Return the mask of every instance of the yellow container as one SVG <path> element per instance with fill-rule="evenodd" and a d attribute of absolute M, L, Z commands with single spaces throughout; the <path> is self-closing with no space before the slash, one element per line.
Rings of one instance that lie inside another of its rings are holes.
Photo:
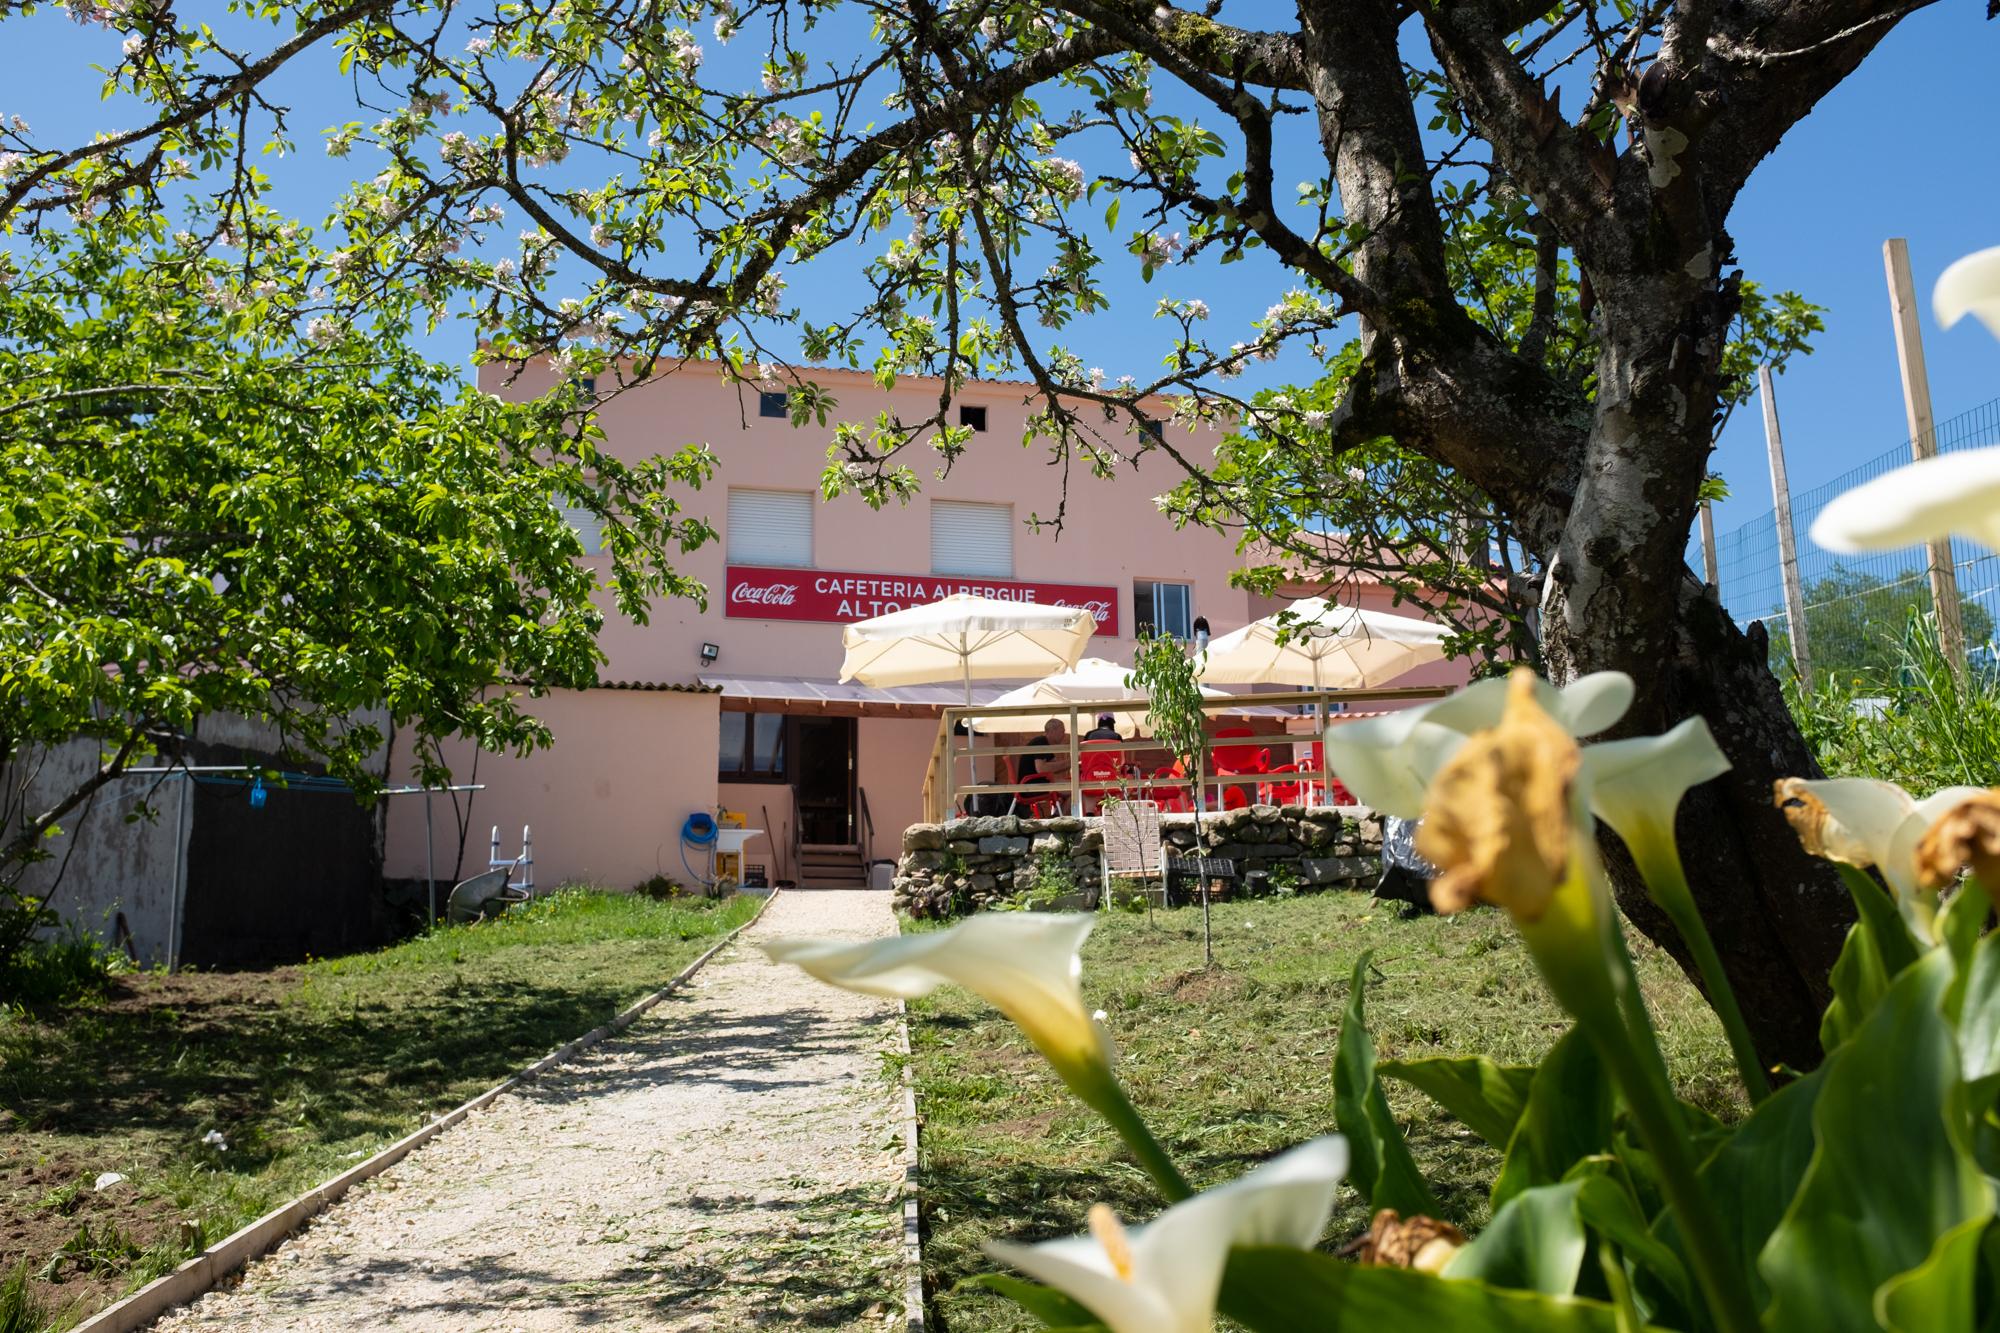
<path fill-rule="evenodd" d="M 718 880 L 726 879 L 740 883 L 742 876 L 742 853 L 718 853 L 715 857 L 715 874 Z M 747 828 L 747 813 L 725 810 L 718 814 L 718 826 L 732 828 Z"/>

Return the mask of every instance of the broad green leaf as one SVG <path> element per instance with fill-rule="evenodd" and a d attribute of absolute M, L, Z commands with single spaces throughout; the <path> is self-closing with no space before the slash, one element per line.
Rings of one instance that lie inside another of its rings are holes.
<path fill-rule="evenodd" d="M 1347 1137 L 1351 1158 L 1349 1178 L 1368 1199 L 1370 1209 L 1392 1208 L 1404 1215 L 1435 1214 L 1440 1210 L 1417 1168 L 1392 1113 L 1376 1073 L 1373 1043 L 1365 1023 L 1365 989 L 1371 954 L 1364 952 L 1356 963 L 1352 977 L 1349 1002 L 1340 1029 L 1336 1053 L 1335 1106 L 1337 1128 Z"/>
<path fill-rule="evenodd" d="M 1574 1027 L 1547 1053 L 1529 1088 L 1527 1104 L 1507 1148 L 1507 1156 L 1491 1193 L 1496 1212 L 1522 1190 L 1560 1181 L 1577 1161 L 1604 1152 L 1612 1146 L 1613 1104 L 1611 1084 L 1597 1056 L 1580 1029 Z"/>
<path fill-rule="evenodd" d="M 1579 1298 L 1497 1288 L 1474 1280 L 1450 1280 L 1407 1269 L 1355 1265 L 1325 1253 L 1263 1247 L 1232 1250 L 1219 1302 L 1222 1312 L 1257 1333 L 1400 1333 L 1404 1330 L 1477 1330 L 1481 1333 L 1612 1333 L 1619 1328 L 1612 1306 Z"/>
<path fill-rule="evenodd" d="M 1885 890 L 1863 872 L 1842 864 L 1839 869 L 1860 917 L 1852 927 L 1829 979 L 1836 996 L 1823 1016 L 1820 1037 L 1823 1050 L 1831 1053 L 1860 1027 L 1893 980 L 1917 956 L 1906 925 Z"/>
<path fill-rule="evenodd" d="M 1581 1162 L 1571 1175 L 1580 1187 L 1576 1202 L 1577 1212 L 1587 1228 L 1615 1245 L 1630 1268 L 1643 1270 L 1658 1282 L 1679 1309 L 1689 1308 L 1693 1290 L 1683 1260 L 1673 1247 L 1654 1235 L 1627 1182 L 1622 1183 L 1610 1170 L 1620 1165 L 1608 1158 Z"/>
<path fill-rule="evenodd" d="M 1825 1072 L 1824 1067 L 1781 1088 L 1755 1110 L 1699 1169 L 1699 1179 L 1714 1205 L 1714 1214 L 1725 1236 L 1725 1249 L 1738 1257 L 1750 1279 L 1754 1298 L 1762 1305 L 1768 1298 L 1768 1289 L 1755 1265 L 1759 1254 L 1787 1212 L 1812 1159 L 1811 1117 Z M 1652 1228 L 1667 1244 L 1679 1248 L 1680 1240 L 1671 1212 L 1660 1212 Z"/>
<path fill-rule="evenodd" d="M 1523 1190 L 1507 1202 L 1479 1235 L 1454 1255 L 1443 1271 L 1446 1277 L 1476 1279 L 1497 1287 L 1516 1288 L 1551 1295 L 1573 1294 L 1586 1250 L 1586 1237 L 1577 1202 L 1585 1182 L 1570 1181 Z"/>
<path fill-rule="evenodd" d="M 1408 1061 L 1385 1061 L 1376 1066 L 1379 1074 L 1409 1083 L 1418 1088 L 1493 1146 L 1505 1149 L 1524 1110 L 1535 1071 L 1534 1067 L 1502 1065 L 1484 1056 L 1465 1057 L 1437 1057 Z"/>
<path fill-rule="evenodd" d="M 1962 970 L 1953 989 L 1957 1039 L 1963 1078 L 1973 1084 L 2000 1073 L 2000 933 L 1980 940 L 1971 952 L 1970 965 Z M 1982 1109 L 1991 1102 L 1990 1096 L 1975 1101 L 1975 1106 Z"/>
<path fill-rule="evenodd" d="M 1940 1009 L 1953 975 L 1949 952 L 1937 948 L 1903 971 L 1848 1042 L 1830 1056 L 1811 1118 L 1816 1142 L 1813 1157 L 1793 1203 L 1757 1263 L 1773 1294 L 1766 1322 L 1775 1329 L 1878 1330 L 1877 1310 L 1900 1317 L 1970 1308 L 1976 1251 L 1951 1235 L 1993 1216 L 1992 1189 L 1967 1148 L 1957 1042 Z"/>

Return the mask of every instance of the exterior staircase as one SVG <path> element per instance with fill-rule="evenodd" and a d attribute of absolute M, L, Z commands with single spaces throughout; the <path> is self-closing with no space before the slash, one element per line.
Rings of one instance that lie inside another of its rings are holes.
<path fill-rule="evenodd" d="M 820 889 L 844 888 L 855 889 L 867 887 L 867 867 L 862 848 L 856 845 L 801 844 L 799 848 L 798 875 L 801 887 Z"/>

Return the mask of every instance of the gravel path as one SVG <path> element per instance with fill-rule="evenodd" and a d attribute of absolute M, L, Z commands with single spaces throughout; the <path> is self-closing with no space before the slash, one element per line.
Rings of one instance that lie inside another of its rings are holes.
<path fill-rule="evenodd" d="M 897 1038 L 893 1005 L 833 989 L 766 960 L 755 941 L 788 933 L 873 937 L 896 930 L 886 893 L 785 891 L 758 924 L 626 1032 L 468 1118 L 346 1198 L 232 1284 L 159 1321 L 161 1333 L 201 1330 L 653 1330 L 882 1328 L 900 1320 L 898 1098 L 882 1060 Z"/>

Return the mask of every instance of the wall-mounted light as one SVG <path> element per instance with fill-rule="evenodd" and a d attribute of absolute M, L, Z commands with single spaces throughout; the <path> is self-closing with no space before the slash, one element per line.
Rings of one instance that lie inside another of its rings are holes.
<path fill-rule="evenodd" d="M 705 666 L 712 666 L 717 660 L 719 656 L 719 646 L 712 642 L 703 642 L 700 647 L 699 654 L 701 663 Z"/>
<path fill-rule="evenodd" d="M 1211 636 L 1210 627 L 1205 617 L 1196 617 L 1192 625 L 1194 650 L 1198 654 L 1206 652 Z"/>

